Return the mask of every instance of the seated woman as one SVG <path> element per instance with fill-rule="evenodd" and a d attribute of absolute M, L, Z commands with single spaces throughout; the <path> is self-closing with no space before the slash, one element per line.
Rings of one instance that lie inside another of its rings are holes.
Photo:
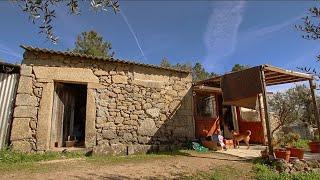
<path fill-rule="evenodd" d="M 224 150 L 227 150 L 226 146 L 223 141 L 224 139 L 222 135 L 221 136 L 221 132 L 219 128 L 217 131 L 217 134 L 213 134 L 211 137 L 213 142 L 217 142 Z"/>

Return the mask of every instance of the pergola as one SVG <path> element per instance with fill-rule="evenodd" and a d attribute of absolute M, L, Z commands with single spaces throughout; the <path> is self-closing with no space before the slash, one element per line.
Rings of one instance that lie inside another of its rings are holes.
<path fill-rule="evenodd" d="M 263 99 L 263 103 L 265 110 L 265 119 L 269 151 L 270 155 L 273 155 L 273 150 L 270 123 L 267 99 L 267 94 L 266 87 L 268 86 L 277 85 L 296 82 L 307 81 L 309 82 L 312 98 L 312 102 L 315 109 L 315 117 L 317 121 L 318 131 L 320 136 L 320 124 L 319 113 L 315 93 L 316 87 L 313 76 L 305 73 L 295 72 L 296 71 L 287 70 L 269 65 L 261 65 L 253 68 L 259 68 L 260 71 L 261 83 L 263 87 L 262 94 Z M 201 81 L 195 83 L 193 87 L 195 91 L 222 93 L 220 86 L 221 80 L 223 76 L 218 76 L 212 78 Z M 236 71 L 231 73 L 237 73 Z"/>

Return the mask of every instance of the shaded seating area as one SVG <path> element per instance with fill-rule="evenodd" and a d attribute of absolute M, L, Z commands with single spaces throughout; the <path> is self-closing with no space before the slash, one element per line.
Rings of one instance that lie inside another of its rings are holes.
<path fill-rule="evenodd" d="M 200 102 L 198 98 L 211 96 L 215 98 L 214 105 L 209 107 L 214 107 L 215 114 L 209 118 L 202 117 L 197 108 L 194 108 L 194 115 L 196 130 L 196 136 L 199 138 L 209 136 L 216 133 L 218 129 L 223 129 L 230 120 L 227 119 L 231 116 L 226 116 L 224 108 L 225 110 L 228 106 L 232 108 L 233 129 L 245 131 L 249 128 L 256 137 L 257 139 L 261 138 L 262 144 L 268 144 L 269 154 L 273 154 L 273 149 L 271 132 L 270 117 L 267 96 L 267 86 L 271 86 L 290 83 L 307 81 L 309 83 L 312 99 L 312 104 L 315 109 L 319 109 L 318 108 L 315 96 L 315 90 L 316 88 L 314 76 L 308 74 L 284 69 L 269 65 L 261 65 L 240 71 L 228 73 L 224 75 L 215 77 L 194 83 L 193 87 L 194 95 L 194 107 L 198 107 Z M 245 125 L 251 123 L 241 123 L 241 115 L 238 109 L 242 107 L 253 109 L 255 108 L 259 111 L 260 121 L 254 122 L 258 125 Z M 320 129 L 319 115 L 319 111 L 315 110 L 315 115 L 317 122 L 318 129 Z M 224 132 L 224 136 L 228 137 L 228 133 Z M 229 124 L 227 128 L 231 128 Z M 254 128 L 258 126 L 259 124 L 259 128 Z M 202 133 L 207 131 L 209 133 Z"/>

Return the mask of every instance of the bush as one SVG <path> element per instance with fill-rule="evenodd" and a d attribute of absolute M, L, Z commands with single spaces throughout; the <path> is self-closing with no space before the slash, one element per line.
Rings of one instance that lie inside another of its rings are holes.
<path fill-rule="evenodd" d="M 301 172 L 294 174 L 283 173 L 279 173 L 273 168 L 275 168 L 273 163 L 271 161 L 260 159 L 262 158 L 258 158 L 253 161 L 254 164 L 253 169 L 253 170 L 255 173 L 256 179 L 261 180 L 270 180 L 268 179 L 277 180 L 302 180 L 316 180 L 320 179 L 320 173 L 318 172 L 311 172 L 309 173 L 305 172 Z"/>
<path fill-rule="evenodd" d="M 296 142 L 300 139 L 300 135 L 296 133 L 291 132 L 287 133 L 282 132 L 281 134 L 280 132 L 275 142 L 275 144 L 276 146 L 285 147 L 289 146 L 290 147 L 294 146 Z"/>

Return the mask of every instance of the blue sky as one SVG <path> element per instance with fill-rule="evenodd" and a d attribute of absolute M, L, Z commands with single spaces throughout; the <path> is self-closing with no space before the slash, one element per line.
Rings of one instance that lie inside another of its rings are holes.
<path fill-rule="evenodd" d="M 158 65 L 163 57 L 167 57 L 172 63 L 194 62 L 198 61 L 204 64 L 206 70 L 222 73 L 230 70 L 233 65 L 237 63 L 250 65 L 269 64 L 294 70 L 299 66 L 318 66 L 315 62 L 315 57 L 319 52 L 320 45 L 315 41 L 301 39 L 301 33 L 294 28 L 295 24 L 302 22 L 301 18 L 307 14 L 307 9 L 317 4 L 313 1 L 285 1 L 281 2 L 275 1 L 237 1 L 233 2 L 213 1 L 120 1 L 120 7 L 123 14 L 116 15 L 112 12 L 95 12 L 89 9 L 87 4 L 81 4 L 82 15 L 78 16 L 68 16 L 65 6 L 58 6 L 55 22 L 55 31 L 61 41 L 56 45 L 52 44 L 45 39 L 43 35 L 38 34 L 38 29 L 29 21 L 27 16 L 14 4 L 8 1 L 0 1 L 0 16 L 1 20 L 0 35 L 0 59 L 13 63 L 21 62 L 23 51 L 18 45 L 25 44 L 45 48 L 49 48 L 57 50 L 64 50 L 74 47 L 74 41 L 79 33 L 88 30 L 94 30 L 98 32 L 106 39 L 111 42 L 117 58 L 131 60 Z M 137 41 L 130 30 L 136 35 Z"/>

